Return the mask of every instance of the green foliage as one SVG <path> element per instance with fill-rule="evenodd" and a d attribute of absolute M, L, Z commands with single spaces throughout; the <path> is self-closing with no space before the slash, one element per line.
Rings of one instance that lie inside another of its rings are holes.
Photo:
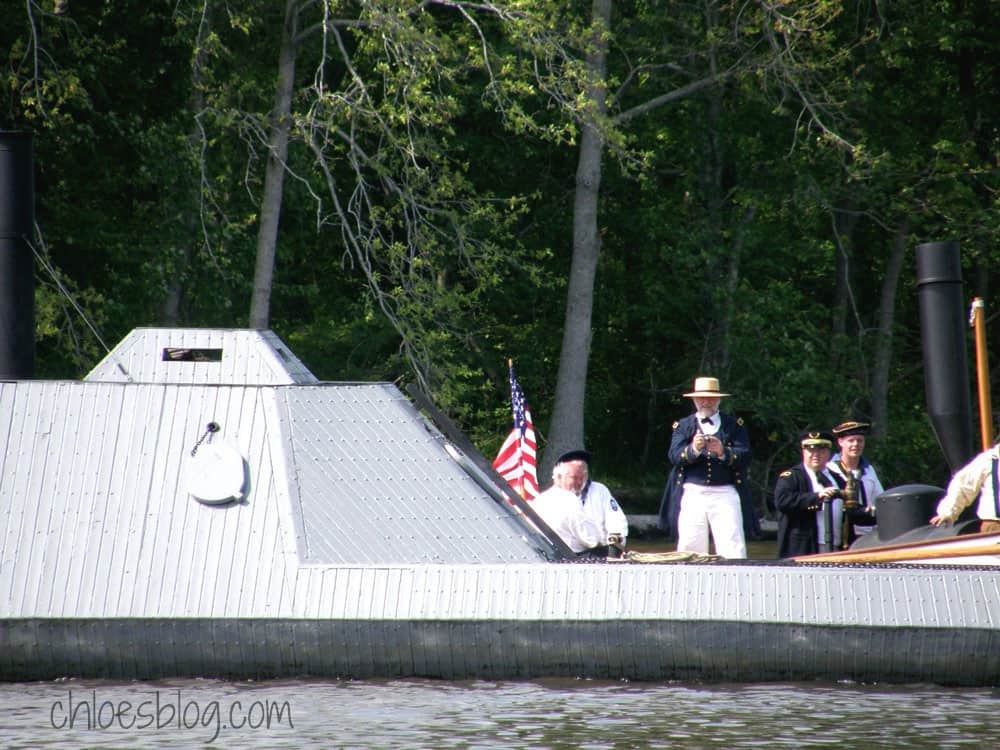
<path fill-rule="evenodd" d="M 789 439 L 805 424 L 826 426 L 871 406 L 883 287 L 897 230 L 904 226 L 907 247 L 935 238 L 960 240 L 970 289 L 987 298 L 1000 262 L 996 162 L 995 7 L 987 1 L 927 3 L 717 4 L 714 25 L 701 8 L 674 3 L 616 3 L 608 75 L 609 117 L 598 122 L 608 143 L 599 220 L 602 245 L 593 318 L 585 431 L 600 472 L 618 484 L 662 483 L 671 424 L 691 408 L 684 396 L 694 376 L 713 366 L 751 430 L 756 490 L 765 493 L 777 470 L 797 459 Z M 271 308 L 272 326 L 322 379 L 422 381 L 486 454 L 493 454 L 510 426 L 506 361 L 512 357 L 543 441 L 551 415 L 572 244 L 576 151 L 586 75 L 582 59 L 593 39 L 589 4 L 530 1 L 489 6 L 386 1 L 337 5 L 332 16 L 343 23 L 319 34 L 320 4 L 302 6 L 292 129 Z M 36 306 L 40 375 L 65 377 L 85 374 L 105 351 L 55 283 L 58 279 L 109 345 L 134 326 L 164 323 L 168 300 L 178 299 L 178 323 L 208 326 L 243 326 L 253 278 L 257 224 L 282 20 L 281 4 L 94 2 L 54 16 L 29 3 L 0 28 L 4 50 L 2 127 L 35 131 L 38 246 L 56 276 L 40 270 Z M 913 255 L 908 251 L 895 299 L 886 435 L 868 448 L 887 483 L 943 482 L 947 472 L 925 416 Z M 710 68 L 734 73 L 716 86 L 623 124 L 614 117 Z M 852 296 L 840 328 L 835 274 L 838 260 L 846 261 Z M 794 67 L 780 72 L 770 44 L 793 40 Z M 804 93 L 823 106 L 811 113 L 801 105 Z"/>

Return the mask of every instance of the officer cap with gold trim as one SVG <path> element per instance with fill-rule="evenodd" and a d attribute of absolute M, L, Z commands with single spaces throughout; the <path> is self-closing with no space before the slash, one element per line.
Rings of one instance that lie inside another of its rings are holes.
<path fill-rule="evenodd" d="M 833 437 L 829 432 L 816 430 L 805 430 L 799 434 L 799 440 L 801 448 L 832 448 L 833 442 Z"/>

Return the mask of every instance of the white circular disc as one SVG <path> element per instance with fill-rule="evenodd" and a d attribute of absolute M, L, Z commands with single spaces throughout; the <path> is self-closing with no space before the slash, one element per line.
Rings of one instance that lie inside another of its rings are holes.
<path fill-rule="evenodd" d="M 201 445 L 193 457 L 188 460 L 186 471 L 187 492 L 200 502 L 208 504 L 221 504 L 242 498 L 245 477 L 243 457 L 235 446 L 223 440 Z"/>

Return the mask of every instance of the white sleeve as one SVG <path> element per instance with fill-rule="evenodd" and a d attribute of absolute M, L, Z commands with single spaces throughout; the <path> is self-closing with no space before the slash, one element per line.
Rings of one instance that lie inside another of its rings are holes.
<path fill-rule="evenodd" d="M 627 517 L 621 507 L 612 496 L 610 502 L 609 509 L 606 516 L 606 526 L 609 534 L 620 534 L 624 540 L 628 534 L 628 522 Z"/>
<path fill-rule="evenodd" d="M 605 543 L 602 533 L 596 524 L 583 513 L 566 516 L 564 526 L 569 537 L 566 541 L 575 552 L 581 552 Z"/>
<path fill-rule="evenodd" d="M 965 466 L 958 470 L 949 482 L 945 496 L 939 501 L 936 511 L 936 515 L 956 520 L 962 511 L 976 500 L 980 492 L 984 482 L 991 469 L 992 459 L 992 451 L 987 451 L 980 454 Z"/>
<path fill-rule="evenodd" d="M 593 503 L 599 508 L 598 521 L 602 528 L 602 537 L 601 544 L 608 544 L 608 535 L 617 534 L 626 539 L 628 532 L 628 523 L 626 515 L 607 487 L 600 483 L 592 482 L 589 502 Z"/>
<path fill-rule="evenodd" d="M 579 553 L 603 543 L 601 532 L 597 526 L 583 511 L 576 496 L 565 490 L 553 487 L 538 495 L 532 502 L 533 507 L 545 523 L 575 552 Z"/>
<path fill-rule="evenodd" d="M 871 478 L 872 491 L 869 494 L 869 502 L 873 501 L 875 497 L 881 494 L 885 491 L 883 486 L 874 468 L 869 465 L 869 471 Z"/>

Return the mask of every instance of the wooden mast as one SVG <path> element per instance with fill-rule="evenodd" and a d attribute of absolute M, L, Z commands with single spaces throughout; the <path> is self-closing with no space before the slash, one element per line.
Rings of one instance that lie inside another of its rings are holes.
<path fill-rule="evenodd" d="M 975 340 L 981 439 L 983 451 L 989 449 L 994 443 L 993 436 L 991 399 L 984 315 L 984 301 L 977 296 L 972 303 L 970 318 L 970 323 L 974 328 Z"/>

